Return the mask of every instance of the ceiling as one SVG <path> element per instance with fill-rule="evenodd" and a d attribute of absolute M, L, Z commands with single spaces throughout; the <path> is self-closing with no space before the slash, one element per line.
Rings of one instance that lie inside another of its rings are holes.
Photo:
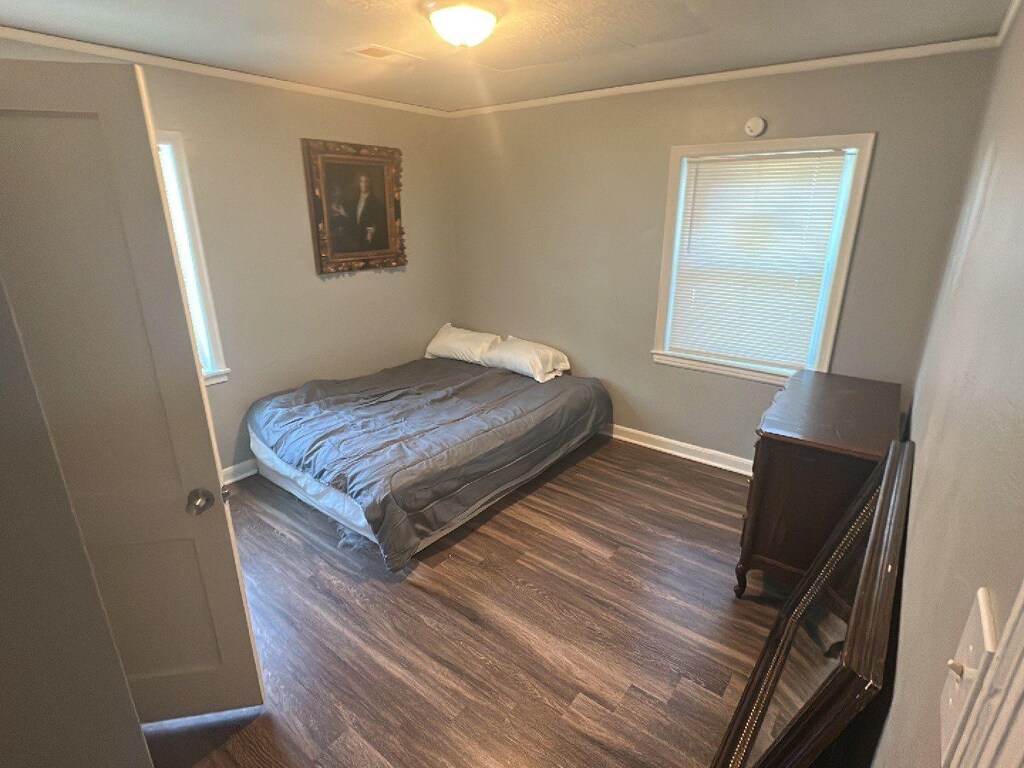
<path fill-rule="evenodd" d="M 472 50 L 458 50 L 439 40 L 418 8 L 415 0 L 0 0 L 1 25 L 448 111 L 697 74 L 998 34 L 1011 0 L 654 0 L 503 0 L 508 9 L 490 39 Z M 373 61 L 350 50 L 371 45 L 388 47 L 410 55 Z"/>

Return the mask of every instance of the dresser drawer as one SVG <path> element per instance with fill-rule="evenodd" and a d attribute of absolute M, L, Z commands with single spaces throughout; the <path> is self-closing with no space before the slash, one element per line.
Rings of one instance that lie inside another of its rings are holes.
<path fill-rule="evenodd" d="M 878 461 L 884 456 L 890 440 L 897 438 L 899 426 L 899 385 L 812 372 L 796 373 L 765 414 L 759 427 L 742 536 L 740 559 L 736 568 L 738 596 L 745 592 L 747 571 L 755 569 L 792 583 L 798 580 L 819 552 Z"/>

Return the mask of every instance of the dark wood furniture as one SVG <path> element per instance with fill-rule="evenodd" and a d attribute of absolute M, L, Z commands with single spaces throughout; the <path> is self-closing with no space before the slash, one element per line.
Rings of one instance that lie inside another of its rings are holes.
<path fill-rule="evenodd" d="M 809 768 L 838 739 L 847 737 L 851 724 L 883 689 L 891 689 L 892 661 L 895 650 L 895 625 L 913 458 L 913 442 L 893 443 L 882 472 L 881 464 L 873 473 L 780 613 L 732 718 L 711 768 Z M 829 594 L 854 573 L 856 586 L 850 617 L 842 619 L 831 608 Z M 869 765 L 872 749 L 862 749 L 860 757 L 848 748 L 838 759 L 828 758 L 828 766 Z"/>
<path fill-rule="evenodd" d="M 760 423 L 738 565 L 736 595 L 742 596 L 746 588 L 746 575 L 754 568 L 791 583 L 797 583 L 820 550 L 875 466 L 884 458 L 890 442 L 900 435 L 900 385 L 813 371 L 801 371 L 793 375 L 764 414 Z"/>

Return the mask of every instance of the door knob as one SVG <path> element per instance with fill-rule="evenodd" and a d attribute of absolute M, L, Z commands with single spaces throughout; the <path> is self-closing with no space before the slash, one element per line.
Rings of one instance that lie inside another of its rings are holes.
<path fill-rule="evenodd" d="M 214 496 L 209 490 L 203 489 L 193 489 L 188 495 L 186 503 L 186 511 L 193 516 L 198 516 L 204 512 L 214 504 Z"/>

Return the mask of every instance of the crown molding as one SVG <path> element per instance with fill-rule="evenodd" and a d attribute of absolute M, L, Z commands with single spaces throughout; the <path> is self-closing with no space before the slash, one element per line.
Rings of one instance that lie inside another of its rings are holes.
<path fill-rule="evenodd" d="M 931 44 L 881 50 L 740 69 L 582 91 L 486 106 L 451 110 L 443 110 L 358 94 L 147 53 L 82 41 L 0 25 L 0 40 L 9 40 L 137 64 L 154 66 L 323 97 L 436 117 L 460 118 L 631 94 L 703 85 L 714 83 L 875 63 L 915 59 L 947 54 L 996 49 L 1001 45 L 1023 0 L 1013 0 L 998 34 Z"/>
<path fill-rule="evenodd" d="M 87 42 L 0 25 L 0 40 L 9 40 L 136 64 L 153 66 L 285 90 L 305 94 L 438 117 L 448 117 L 451 113 L 445 111 L 397 101 L 363 95 L 235 70 L 121 48 Z"/>
<path fill-rule="evenodd" d="M 616 86 L 488 106 L 456 110 L 444 113 L 450 117 L 466 117 L 623 95 L 703 85 L 714 83 L 875 63 L 914 59 L 947 54 L 998 48 L 1001 38 L 997 35 L 851 54 L 696 75 L 621 86 Z"/>

